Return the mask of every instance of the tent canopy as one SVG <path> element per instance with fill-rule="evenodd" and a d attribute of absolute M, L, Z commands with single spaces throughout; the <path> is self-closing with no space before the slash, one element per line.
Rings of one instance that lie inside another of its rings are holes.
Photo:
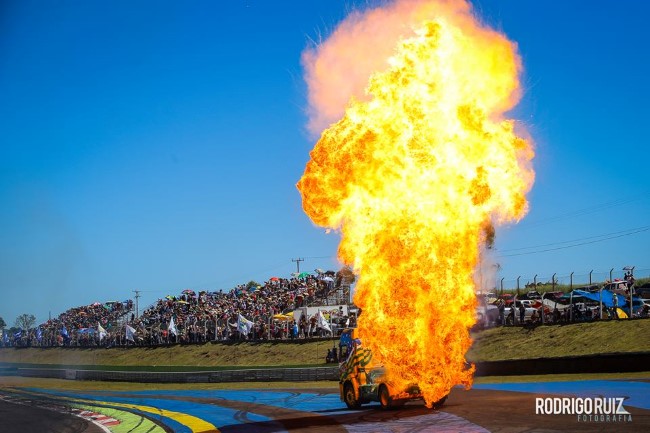
<path fill-rule="evenodd" d="M 627 302 L 629 298 L 625 296 L 618 294 L 614 294 L 608 290 L 603 290 L 600 292 L 602 295 L 602 302 L 606 307 L 610 308 L 614 306 L 614 296 L 617 296 L 618 306 L 623 306 Z M 594 301 L 599 302 L 601 299 L 599 293 L 594 293 L 581 290 L 573 290 L 573 297 L 582 297 Z M 639 303 L 641 299 L 633 297 L 633 304 Z"/>

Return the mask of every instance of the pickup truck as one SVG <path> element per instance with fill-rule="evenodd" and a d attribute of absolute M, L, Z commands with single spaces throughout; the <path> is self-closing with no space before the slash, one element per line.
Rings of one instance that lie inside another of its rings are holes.
<path fill-rule="evenodd" d="M 342 361 L 339 365 L 340 377 L 339 381 L 340 397 L 349 409 L 359 409 L 362 404 L 377 400 L 383 409 L 396 408 L 404 405 L 407 401 L 412 400 L 423 399 L 422 394 L 417 384 L 413 384 L 405 389 L 396 389 L 389 383 L 385 381 L 385 368 L 374 359 L 371 350 L 362 346 L 360 340 L 356 337 L 354 328 L 344 330 L 341 334 L 339 345 Z M 438 408 L 442 406 L 448 397 L 444 397 L 432 404 L 431 408 Z"/>

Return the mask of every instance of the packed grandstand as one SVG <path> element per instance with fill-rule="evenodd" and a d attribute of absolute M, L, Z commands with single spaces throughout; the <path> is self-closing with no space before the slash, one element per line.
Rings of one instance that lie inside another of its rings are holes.
<path fill-rule="evenodd" d="M 341 328 L 356 325 L 356 309 L 349 307 L 350 286 L 354 279 L 352 272 L 345 268 L 338 272 L 317 270 L 312 274 L 304 272 L 288 279 L 272 277 L 262 285 L 251 284 L 238 286 L 227 292 L 185 289 L 179 294 L 166 296 L 144 310 L 141 316 L 135 312 L 132 300 L 101 302 L 72 308 L 32 329 L 3 333 L 1 346 L 32 347 L 70 346 L 75 347 L 108 347 L 130 345 L 152 346 L 179 343 L 199 343 L 229 339 L 271 340 L 315 338 L 334 335 Z"/>
<path fill-rule="evenodd" d="M 355 277 L 349 269 L 345 268 L 338 272 L 316 270 L 314 274 L 304 272 L 288 279 L 273 277 L 261 285 L 254 284 L 240 285 L 227 292 L 185 289 L 179 294 L 166 296 L 144 310 L 141 315 L 135 310 L 132 300 L 105 302 L 71 308 L 58 316 L 28 330 L 15 329 L 11 332 L 3 332 L 0 347 L 87 347 L 152 346 L 175 344 L 188 344 L 230 340 L 284 340 L 335 337 L 342 329 L 355 326 L 359 312 L 350 302 L 350 287 Z M 632 297 L 633 308 L 630 314 L 629 301 L 634 282 L 622 281 L 567 292 L 553 291 L 541 295 L 534 290 L 522 295 L 491 293 L 480 297 L 477 312 L 477 326 L 506 326 L 562 323 L 649 316 L 650 306 L 637 296 Z"/>

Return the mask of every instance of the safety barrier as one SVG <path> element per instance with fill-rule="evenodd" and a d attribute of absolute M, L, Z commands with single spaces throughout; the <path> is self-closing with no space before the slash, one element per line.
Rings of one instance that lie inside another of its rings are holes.
<path fill-rule="evenodd" d="M 85 370 L 45 368 L 19 368 L 15 369 L 15 374 L 26 377 L 39 377 L 78 380 L 105 381 L 141 382 L 158 383 L 207 383 L 258 382 L 284 382 L 317 381 L 338 380 L 338 367 L 294 368 L 246 369 L 210 371 L 174 372 L 119 371 Z"/>
<path fill-rule="evenodd" d="M 245 382 L 290 382 L 313 381 L 337 381 L 339 376 L 338 366 L 330 367 L 296 368 L 243 369 L 211 371 L 169 372 L 115 371 L 17 367 L 6 371 L 6 375 L 65 379 L 72 380 L 141 382 L 154 383 L 222 383 Z M 601 355 L 552 358 L 528 359 L 480 362 L 476 363 L 476 376 L 500 376 L 525 375 L 600 373 L 650 371 L 650 352 L 637 353 L 605 354 Z"/>

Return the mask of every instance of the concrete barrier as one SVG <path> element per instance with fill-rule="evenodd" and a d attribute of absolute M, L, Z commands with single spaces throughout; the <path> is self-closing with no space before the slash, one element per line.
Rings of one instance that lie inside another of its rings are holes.
<path fill-rule="evenodd" d="M 77 380 L 104 381 L 142 382 L 155 383 L 221 383 L 244 382 L 271 382 L 284 381 L 289 382 L 338 380 L 338 367 L 298 368 L 247 369 L 211 371 L 176 372 L 117 371 L 93 370 L 78 370 L 47 368 L 19 368 L 15 369 L 15 374 L 26 377 L 38 377 Z"/>
<path fill-rule="evenodd" d="M 85 370 L 46 368 L 20 368 L 11 369 L 11 374 L 27 377 L 39 377 L 75 380 L 137 382 L 158 383 L 222 383 L 245 382 L 290 382 L 313 381 L 338 381 L 339 371 L 337 366 L 330 367 L 298 368 L 241 369 L 210 371 L 168 372 L 123 371 Z M 635 372 L 650 370 L 650 353 L 626 353 L 590 356 L 494 361 L 476 363 L 476 376 L 499 376 L 561 374 Z"/>
<path fill-rule="evenodd" d="M 476 363 L 476 376 L 482 376 L 539 375 L 552 374 L 605 373 L 650 371 L 650 353 L 646 352 L 624 353 L 568 357 L 528 359 L 482 362 Z"/>

